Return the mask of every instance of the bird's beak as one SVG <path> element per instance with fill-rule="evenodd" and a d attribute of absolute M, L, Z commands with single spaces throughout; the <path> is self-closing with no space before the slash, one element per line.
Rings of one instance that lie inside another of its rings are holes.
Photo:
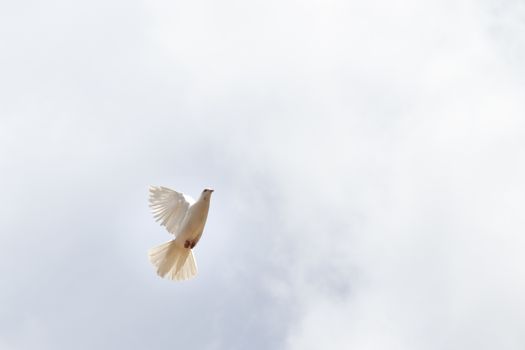
<path fill-rule="evenodd" d="M 213 193 L 215 191 L 212 189 L 209 191 Z"/>

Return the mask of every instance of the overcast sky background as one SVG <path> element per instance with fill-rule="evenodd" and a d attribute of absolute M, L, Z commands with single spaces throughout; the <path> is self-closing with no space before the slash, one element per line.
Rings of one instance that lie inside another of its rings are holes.
<path fill-rule="evenodd" d="M 3 1 L 0 5 L 0 344 L 0 350 L 49 349 L 404 349 L 525 349 L 525 161 L 525 5 L 519 0 L 478 1 L 458 0 L 399 1 L 261 0 L 134 1 L 108 0 L 81 1 Z M 168 186 L 196 197 L 206 185 L 216 188 L 204 236 L 195 252 L 200 274 L 193 280 L 178 284 L 157 277 L 147 258 L 148 249 L 171 238 L 152 218 L 146 203 L 149 184 Z"/>

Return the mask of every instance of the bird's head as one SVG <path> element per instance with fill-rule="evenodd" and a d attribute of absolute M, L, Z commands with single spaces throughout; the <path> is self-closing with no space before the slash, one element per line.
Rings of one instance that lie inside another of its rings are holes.
<path fill-rule="evenodd" d="M 208 199 L 212 196 L 211 195 L 214 191 L 214 190 L 209 188 L 205 188 L 202 193 L 201 196 L 204 200 L 210 200 Z"/>

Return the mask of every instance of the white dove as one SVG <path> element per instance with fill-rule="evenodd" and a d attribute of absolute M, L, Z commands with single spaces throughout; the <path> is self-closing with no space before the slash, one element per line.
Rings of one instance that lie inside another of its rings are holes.
<path fill-rule="evenodd" d="M 187 280 L 197 275 L 197 267 L 192 251 L 201 237 L 207 219 L 212 189 L 204 189 L 197 201 L 189 196 L 164 187 L 151 186 L 149 199 L 154 217 L 162 225 L 166 227 L 167 231 L 175 235 L 175 239 L 149 250 L 149 259 L 156 268 L 159 276 L 175 280 Z"/>

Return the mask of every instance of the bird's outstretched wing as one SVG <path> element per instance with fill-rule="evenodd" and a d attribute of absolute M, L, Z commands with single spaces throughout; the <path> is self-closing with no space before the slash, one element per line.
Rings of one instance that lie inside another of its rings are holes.
<path fill-rule="evenodd" d="M 188 211 L 189 206 L 195 202 L 191 197 L 167 188 L 163 187 L 150 186 L 150 195 L 149 200 L 153 215 L 156 221 L 160 222 L 160 224 L 166 227 L 167 231 L 177 236 L 180 227 Z"/>

